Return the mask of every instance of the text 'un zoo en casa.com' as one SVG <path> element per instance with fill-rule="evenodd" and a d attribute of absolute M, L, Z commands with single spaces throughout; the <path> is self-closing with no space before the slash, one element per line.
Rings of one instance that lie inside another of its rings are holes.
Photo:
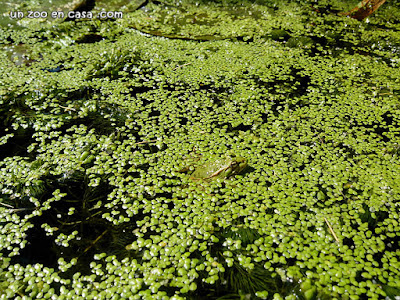
<path fill-rule="evenodd" d="M 124 16 L 122 12 L 114 11 L 102 11 L 94 13 L 90 11 L 81 11 L 83 12 L 75 11 L 70 11 L 66 13 L 62 11 L 54 11 L 50 12 L 44 11 L 25 11 L 27 12 L 19 11 L 12 11 L 9 15 L 11 19 L 33 18 L 48 18 L 59 19 L 67 17 L 77 19 L 92 19 L 96 18 L 101 19 L 120 19 Z"/>

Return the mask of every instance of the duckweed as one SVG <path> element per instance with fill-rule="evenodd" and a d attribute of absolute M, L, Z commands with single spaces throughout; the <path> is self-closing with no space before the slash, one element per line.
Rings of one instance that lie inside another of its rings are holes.
<path fill-rule="evenodd" d="M 168 1 L 139 3 L 122 19 L 108 20 L 50 21 L 16 21 L 21 26 L 4 28 L 1 33 L 5 45 L 0 52 L 0 294 L 2 298 L 106 298 L 159 299 L 269 299 L 394 298 L 400 294 L 399 259 L 399 138 L 400 130 L 398 34 L 395 19 L 400 13 L 394 5 L 386 4 L 366 23 L 310 7 L 300 1 L 257 3 L 200 3 Z M 230 155 L 247 158 L 248 167 L 234 176 L 210 181 L 192 180 L 187 172 L 179 171 L 186 166 L 219 159 Z M 346 4 L 339 1 L 330 9 L 349 10 Z"/>

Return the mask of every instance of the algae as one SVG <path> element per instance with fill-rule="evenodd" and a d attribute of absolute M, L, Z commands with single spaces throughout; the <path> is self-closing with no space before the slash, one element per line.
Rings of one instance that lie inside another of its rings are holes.
<path fill-rule="evenodd" d="M 0 75 L 0 294 L 5 298 L 80 297 L 150 299 L 271 299 L 394 298 L 400 287 L 399 267 L 399 177 L 400 91 L 398 2 L 386 3 L 365 22 L 339 16 L 334 11 L 347 11 L 353 3 L 321 1 L 317 2 L 285 1 L 251 2 L 205 1 L 200 2 L 150 1 L 130 11 L 127 7 L 122 19 L 61 21 L 57 20 L 20 20 L 13 26 L 1 29 Z M 232 178 L 214 181 L 200 187 L 180 172 L 189 157 L 201 155 L 204 160 L 230 153 L 247 158 L 249 168 Z"/>

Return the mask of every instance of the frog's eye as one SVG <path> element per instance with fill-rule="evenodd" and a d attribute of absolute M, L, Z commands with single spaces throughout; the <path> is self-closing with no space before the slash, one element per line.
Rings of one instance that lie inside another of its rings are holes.
<path fill-rule="evenodd" d="M 229 175 L 234 171 L 235 171 L 238 166 L 238 162 L 234 161 L 235 162 L 232 162 L 230 166 L 227 170 L 227 173 L 225 174 Z"/>

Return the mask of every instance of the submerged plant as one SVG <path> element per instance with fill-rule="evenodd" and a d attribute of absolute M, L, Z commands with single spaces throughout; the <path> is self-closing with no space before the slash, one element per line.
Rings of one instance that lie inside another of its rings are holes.
<path fill-rule="evenodd" d="M 207 299 L 309 299 L 393 297 L 400 286 L 398 200 L 400 195 L 398 157 L 399 123 L 397 37 L 379 13 L 367 23 L 331 15 L 316 15 L 310 6 L 284 1 L 273 4 L 246 4 L 232 9 L 219 3 L 202 4 L 189 8 L 184 4 L 165 10 L 164 3 L 150 2 L 122 20 L 65 22 L 34 29 L 22 28 L 4 30 L 4 40 L 10 44 L 23 43 L 34 60 L 28 65 L 15 66 L 1 50 L 0 71 L 0 148 L 0 295 L 5 298 L 76 298 L 189 299 L 198 296 Z M 202 158 L 183 172 L 192 153 Z M 385 5 L 379 12 L 391 19 Z M 135 27 L 150 34 L 140 33 L 130 27 Z M 183 11 L 175 20 L 174 12 Z M 177 38 L 156 38 L 161 35 Z M 81 38 L 93 34 L 96 38 Z"/>

